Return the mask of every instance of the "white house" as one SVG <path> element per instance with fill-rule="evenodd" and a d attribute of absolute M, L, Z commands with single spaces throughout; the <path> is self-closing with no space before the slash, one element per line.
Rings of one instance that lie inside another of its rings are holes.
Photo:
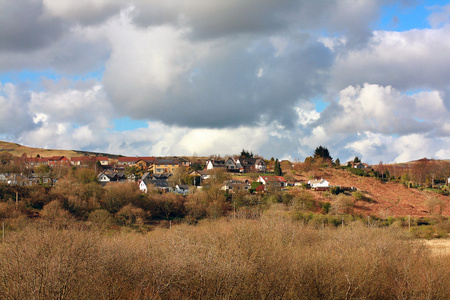
<path fill-rule="evenodd" d="M 284 187 L 287 185 L 287 181 L 281 176 L 262 176 L 260 175 L 257 181 L 257 182 L 261 182 L 264 185 L 268 185 L 275 186 Z"/>
<path fill-rule="evenodd" d="M 175 186 L 175 190 L 174 192 L 179 194 L 186 195 L 187 195 L 189 191 L 189 187 L 188 185 L 184 185 L 180 184 L 181 185 L 177 185 Z"/>
<path fill-rule="evenodd" d="M 225 168 L 225 162 L 224 160 L 216 159 L 209 159 L 206 163 L 206 170 L 211 170 L 219 168 Z"/>
<path fill-rule="evenodd" d="M 325 188 L 329 187 L 329 182 L 327 180 L 323 179 L 318 180 L 314 179 L 315 180 L 309 180 L 308 183 L 309 184 L 311 188 Z"/>

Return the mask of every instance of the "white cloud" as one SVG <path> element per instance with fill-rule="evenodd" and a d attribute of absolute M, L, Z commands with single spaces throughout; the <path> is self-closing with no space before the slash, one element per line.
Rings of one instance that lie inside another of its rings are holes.
<path fill-rule="evenodd" d="M 384 86 L 391 85 L 398 89 L 405 90 L 422 88 L 429 89 L 445 89 L 448 85 L 447 79 L 450 75 L 450 41 L 450 26 L 437 29 L 425 29 L 400 32 L 376 31 L 366 47 L 359 48 L 342 53 L 338 58 L 333 69 L 333 81 L 332 86 L 341 89 L 349 85 L 355 85 L 367 82 L 379 84 Z"/>
<path fill-rule="evenodd" d="M 35 115 L 34 122 L 50 122 L 59 123 L 68 122 L 79 125 L 90 124 L 97 124 L 100 128 L 105 127 L 105 120 L 109 119 L 113 116 L 112 111 L 112 107 L 105 95 L 103 89 L 100 85 L 96 84 L 85 88 L 79 89 L 60 87 L 56 86 L 54 89 L 41 92 L 31 92 L 30 99 L 28 106 L 28 110 Z"/>

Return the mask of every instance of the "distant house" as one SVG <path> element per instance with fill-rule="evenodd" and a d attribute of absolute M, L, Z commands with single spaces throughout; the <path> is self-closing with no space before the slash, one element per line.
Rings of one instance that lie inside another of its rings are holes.
<path fill-rule="evenodd" d="M 309 180 L 308 183 L 312 189 L 321 188 L 329 188 L 329 182 L 327 180 L 323 179 L 317 180 L 319 179 L 315 179 L 313 180 Z"/>
<path fill-rule="evenodd" d="M 0 182 L 7 182 L 8 179 L 7 175 L 3 174 L 0 174 Z"/>
<path fill-rule="evenodd" d="M 139 181 L 139 188 L 142 192 L 147 193 L 148 191 L 148 185 L 152 178 L 150 173 L 146 171 Z"/>
<path fill-rule="evenodd" d="M 138 157 L 119 157 L 118 160 L 118 165 L 126 165 L 131 166 L 135 164 L 139 159 Z"/>
<path fill-rule="evenodd" d="M 28 166 L 33 167 L 31 168 L 41 165 L 48 165 L 48 158 L 36 157 L 32 157 L 28 158 L 25 158 L 25 164 Z"/>
<path fill-rule="evenodd" d="M 91 166 L 95 165 L 98 161 L 100 164 L 100 165 L 104 166 L 108 165 L 109 161 L 109 159 L 110 158 L 106 157 L 86 156 L 84 157 L 71 157 L 70 162 L 71 160 L 71 164 L 77 166 Z"/>
<path fill-rule="evenodd" d="M 205 180 L 207 180 L 210 179 L 213 175 L 214 177 L 214 170 L 195 170 L 188 173 L 191 176 L 199 176 L 200 178 L 200 182 L 197 183 L 200 184 Z"/>
<path fill-rule="evenodd" d="M 211 170 L 219 168 L 226 168 L 226 164 L 225 160 L 212 158 L 208 160 L 207 159 L 206 166 L 206 170 Z"/>
<path fill-rule="evenodd" d="M 98 174 L 97 179 L 98 177 L 98 182 L 102 184 L 103 186 L 107 184 L 108 183 L 113 182 L 126 181 L 127 179 L 123 172 L 102 172 Z"/>
<path fill-rule="evenodd" d="M 176 185 L 175 188 L 174 192 L 179 194 L 186 195 L 188 194 L 189 190 L 189 186 L 187 185 Z"/>
<path fill-rule="evenodd" d="M 59 165 L 64 165 L 68 166 L 72 164 L 71 163 L 69 159 L 67 157 L 63 156 L 53 156 L 48 158 L 48 165 L 51 167 Z"/>
<path fill-rule="evenodd" d="M 267 186 L 284 187 L 287 185 L 287 181 L 281 176 L 262 176 L 260 175 L 257 181 L 257 182 L 261 182 L 263 185 Z"/>
<path fill-rule="evenodd" d="M 266 172 L 267 168 L 266 164 L 264 160 L 260 158 L 255 158 L 239 157 L 236 161 L 236 165 L 239 170 L 241 173 L 256 172 Z"/>
<path fill-rule="evenodd" d="M 152 169 L 154 174 L 173 174 L 174 172 L 177 168 L 182 167 L 179 159 L 175 158 L 170 158 L 168 159 L 156 159 L 154 162 Z"/>
<path fill-rule="evenodd" d="M 228 157 L 225 161 L 225 165 L 226 169 L 230 171 L 234 171 L 237 170 L 236 160 L 232 157 Z"/>
<path fill-rule="evenodd" d="M 365 169 L 366 167 L 366 165 L 362 163 L 357 163 L 352 167 L 359 169 Z"/>
<path fill-rule="evenodd" d="M 172 187 L 171 189 L 169 185 L 168 179 L 170 175 L 168 174 L 152 174 L 148 172 L 146 172 L 139 181 L 139 188 L 142 192 L 147 193 L 150 187 L 167 192 L 172 191 Z"/>
<path fill-rule="evenodd" d="M 225 184 L 221 189 L 228 192 L 232 193 L 242 191 L 249 191 L 251 187 L 250 183 L 246 182 L 244 182 L 233 180 L 231 180 L 225 183 Z"/>

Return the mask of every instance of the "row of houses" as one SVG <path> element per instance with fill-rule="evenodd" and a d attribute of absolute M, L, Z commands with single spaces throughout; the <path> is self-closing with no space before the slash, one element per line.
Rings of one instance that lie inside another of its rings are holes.
<path fill-rule="evenodd" d="M 227 157 L 226 159 L 222 159 L 212 158 L 206 161 L 206 169 L 211 170 L 221 168 L 226 169 L 227 171 L 244 173 L 253 172 L 267 172 L 267 167 L 266 162 L 261 158 L 256 158 L 240 157 L 235 159 L 234 157 Z"/>
<path fill-rule="evenodd" d="M 167 192 L 173 192 L 186 195 L 189 190 L 189 185 L 183 184 L 176 184 L 173 188 L 169 183 L 170 174 L 160 174 L 162 175 L 147 173 L 142 176 L 138 183 L 139 188 L 142 192 L 147 193 L 150 189 L 155 188 L 162 191 Z M 262 187 L 259 191 L 263 192 L 267 186 L 281 188 L 288 186 L 288 182 L 281 176 L 259 176 L 256 182 L 260 182 Z M 224 182 L 221 189 L 228 192 L 245 191 L 249 191 L 251 187 L 251 183 L 247 180 L 243 181 L 235 180 L 229 180 Z"/>
<path fill-rule="evenodd" d="M 120 157 L 117 159 L 111 159 L 107 157 L 89 156 L 91 157 L 73 157 L 69 158 L 64 156 L 54 156 L 50 157 L 26 157 L 24 163 L 32 168 L 41 165 L 47 165 L 51 167 L 60 165 L 71 166 L 93 166 L 99 163 L 104 169 L 119 170 L 129 166 L 135 166 L 143 170 L 157 174 L 172 173 L 179 167 L 189 167 L 191 163 L 187 160 L 182 158 L 167 158 L 145 157 Z"/>

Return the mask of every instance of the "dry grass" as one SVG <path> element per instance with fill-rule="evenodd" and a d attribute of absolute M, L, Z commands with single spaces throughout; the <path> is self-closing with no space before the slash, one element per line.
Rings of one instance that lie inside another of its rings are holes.
<path fill-rule="evenodd" d="M 75 151 L 69 150 L 45 149 L 39 148 L 35 148 L 23 146 L 18 144 L 0 141 L 0 151 L 6 151 L 10 153 L 15 156 L 21 156 L 25 153 L 28 156 L 35 157 L 39 154 L 41 157 L 62 156 L 71 157 L 82 156 Z"/>
<path fill-rule="evenodd" d="M 449 299 L 450 256 L 433 256 L 425 245 L 408 238 L 400 231 L 391 229 L 367 228 L 358 223 L 345 228 L 318 230 L 292 222 L 283 217 L 262 216 L 261 220 L 231 220 L 203 221 L 196 226 L 183 225 L 173 226 L 171 230 L 159 228 L 145 235 L 129 232 L 111 233 L 94 230 L 40 228 L 35 224 L 19 232 L 7 235 L 6 242 L 0 246 L 0 299 L 215 299 L 309 299 L 328 298 L 343 299 L 358 298 L 371 299 L 426 298 Z"/>
<path fill-rule="evenodd" d="M 450 256 L 450 239 L 434 239 L 432 240 L 425 240 L 423 241 L 431 250 L 433 254 L 438 255 L 446 255 Z"/>

